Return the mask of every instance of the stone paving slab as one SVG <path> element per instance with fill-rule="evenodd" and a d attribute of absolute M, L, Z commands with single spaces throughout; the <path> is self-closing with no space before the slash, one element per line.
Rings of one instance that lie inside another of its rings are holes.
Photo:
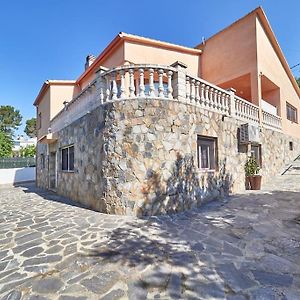
<path fill-rule="evenodd" d="M 147 219 L 100 214 L 84 208 L 69 200 L 49 192 L 40 190 L 31 185 L 19 187 L 0 186 L 0 299 L 50 300 L 120 299 L 300 299 L 300 176 L 285 175 L 275 179 L 265 190 L 232 196 L 228 201 L 210 203 L 201 208 L 176 215 L 155 217 Z"/>

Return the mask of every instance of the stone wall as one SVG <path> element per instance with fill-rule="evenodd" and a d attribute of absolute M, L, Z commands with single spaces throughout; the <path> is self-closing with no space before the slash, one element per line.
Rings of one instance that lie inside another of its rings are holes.
<path fill-rule="evenodd" d="M 58 142 L 50 147 L 60 153 L 59 148 L 73 143 L 75 148 L 75 172 L 70 173 L 62 172 L 58 167 L 58 179 L 57 192 L 73 199 L 101 212 L 121 214 L 149 215 L 179 212 L 199 205 L 205 201 L 221 197 L 231 192 L 238 192 L 245 189 L 244 165 L 248 155 L 246 147 L 238 147 L 237 132 L 241 123 L 235 119 L 202 109 L 193 105 L 178 102 L 173 100 L 151 99 L 132 99 L 132 100 L 109 102 L 99 107 L 59 132 Z M 300 153 L 300 143 L 278 132 L 262 129 L 262 154 L 264 179 L 270 179 L 285 164 Z M 214 173 L 202 173 L 197 167 L 197 135 L 218 137 L 218 171 Z M 47 179 L 44 175 L 37 180 L 40 186 L 45 187 Z M 289 140 L 294 141 L 294 151 L 289 150 Z"/>

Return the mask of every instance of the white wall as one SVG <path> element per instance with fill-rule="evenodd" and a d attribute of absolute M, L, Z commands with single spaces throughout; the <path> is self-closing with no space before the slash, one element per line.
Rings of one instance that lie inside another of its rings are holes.
<path fill-rule="evenodd" d="M 276 115 L 277 115 L 277 108 L 269 103 L 262 99 L 261 100 L 261 106 L 263 110 L 271 114 Z"/>
<path fill-rule="evenodd" d="M 12 184 L 27 181 L 35 181 L 36 177 L 36 168 L 34 167 L 27 167 L 25 168 L 16 168 L 4 169 L 0 169 L 0 184 Z"/>

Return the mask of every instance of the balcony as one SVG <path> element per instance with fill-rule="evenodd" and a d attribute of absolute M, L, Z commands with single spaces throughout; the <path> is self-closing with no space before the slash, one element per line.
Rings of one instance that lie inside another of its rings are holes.
<path fill-rule="evenodd" d="M 224 115 L 235 118 L 239 120 L 257 125 L 261 125 L 274 130 L 282 130 L 281 118 L 261 109 L 257 106 L 235 94 L 234 90 L 225 90 L 200 78 L 194 77 L 186 73 L 186 66 L 178 62 L 170 66 L 142 64 L 136 65 L 126 65 L 111 69 L 100 68 L 94 81 L 72 100 L 66 104 L 64 109 L 57 114 L 51 121 L 51 132 L 55 133 L 91 111 L 97 107 L 113 101 L 124 101 L 132 99 L 159 99 L 172 101 L 176 101 L 195 106 Z"/>

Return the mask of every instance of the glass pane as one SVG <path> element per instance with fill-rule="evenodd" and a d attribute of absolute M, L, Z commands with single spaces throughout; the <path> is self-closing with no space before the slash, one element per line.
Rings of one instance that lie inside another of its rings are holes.
<path fill-rule="evenodd" d="M 66 170 L 64 171 L 68 170 L 68 148 L 64 148 L 66 149 L 62 149 L 61 154 L 62 152 L 62 170 Z"/>
<path fill-rule="evenodd" d="M 205 169 L 209 168 L 209 147 L 206 145 L 201 145 L 200 150 L 201 148 L 201 168 L 207 168 Z"/>
<path fill-rule="evenodd" d="M 251 157 L 255 158 L 256 162 L 260 165 L 260 147 L 255 145 L 251 145 Z"/>
<path fill-rule="evenodd" d="M 69 148 L 69 170 L 74 170 L 74 146 L 73 146 Z"/>
<path fill-rule="evenodd" d="M 211 144 L 209 148 L 210 153 L 209 154 L 210 169 L 214 170 L 215 168 L 215 150 L 214 143 L 215 142 L 211 141 Z"/>

